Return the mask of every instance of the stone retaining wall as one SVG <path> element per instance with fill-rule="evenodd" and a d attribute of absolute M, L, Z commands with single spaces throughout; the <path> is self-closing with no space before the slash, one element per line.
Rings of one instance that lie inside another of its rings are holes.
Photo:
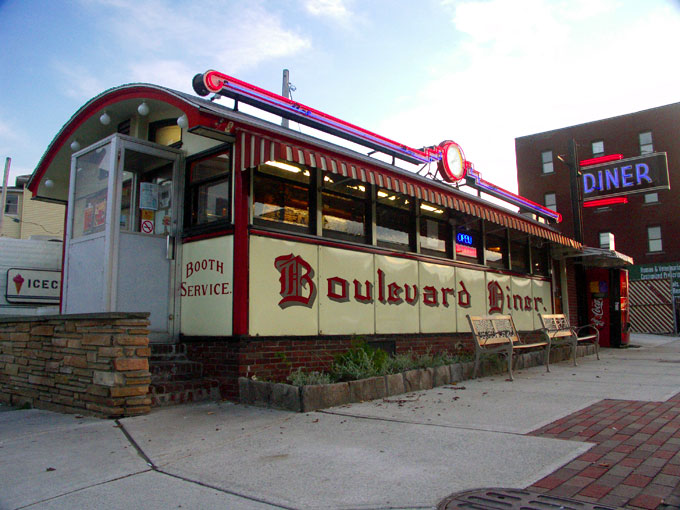
<path fill-rule="evenodd" d="M 474 368 L 473 362 L 455 364 L 415 370 L 354 381 L 320 385 L 295 386 L 287 384 L 261 381 L 243 377 L 239 377 L 240 402 L 244 404 L 281 409 L 297 412 L 307 412 L 342 405 L 390 397 L 400 394 L 429 389 L 470 379 Z M 545 353 L 541 351 L 524 353 L 514 356 L 514 370 L 544 365 Z M 507 372 L 506 364 L 486 360 L 481 363 L 479 377 Z M 560 346 L 551 350 L 550 358 L 552 363 L 570 359 L 570 347 Z M 590 344 L 577 346 L 577 357 L 595 354 L 595 346 Z"/>
<path fill-rule="evenodd" d="M 150 375 L 149 370 L 149 322 L 147 313 L 109 313 L 103 314 L 60 315 L 0 318 L 0 402 L 16 406 L 29 405 L 33 407 L 63 412 L 80 413 L 111 418 L 142 414 L 150 411 L 151 401 L 149 394 Z"/>

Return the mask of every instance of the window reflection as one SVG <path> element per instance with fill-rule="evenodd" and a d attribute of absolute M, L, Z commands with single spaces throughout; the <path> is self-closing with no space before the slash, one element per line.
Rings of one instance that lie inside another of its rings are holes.
<path fill-rule="evenodd" d="M 231 183 L 230 179 L 231 163 L 230 155 L 225 153 L 199 161 L 191 165 L 190 182 L 191 208 L 191 225 L 201 225 L 219 221 L 228 221 L 230 217 L 230 207 Z"/>
<path fill-rule="evenodd" d="M 377 192 L 376 215 L 376 233 L 378 246 L 380 246 L 402 250 L 406 250 L 410 249 L 411 217 L 411 204 L 408 197 L 397 193 L 380 189 Z"/>
<path fill-rule="evenodd" d="M 448 221 L 448 215 L 444 207 L 424 202 L 420 203 L 420 229 L 419 227 L 421 253 L 438 256 L 446 256 L 450 237 L 450 231 Z"/>
<path fill-rule="evenodd" d="M 309 170 L 283 163 L 278 165 L 272 164 L 261 165 L 254 174 L 253 195 L 253 217 L 256 224 L 265 225 L 278 224 L 309 228 L 310 222 L 309 210 L 310 206 L 310 174 Z"/>
<path fill-rule="evenodd" d="M 365 185 L 360 181 L 334 174 L 327 174 L 323 176 L 322 193 L 322 228 L 324 236 L 360 242 L 366 242 L 367 223 L 368 193 Z"/>

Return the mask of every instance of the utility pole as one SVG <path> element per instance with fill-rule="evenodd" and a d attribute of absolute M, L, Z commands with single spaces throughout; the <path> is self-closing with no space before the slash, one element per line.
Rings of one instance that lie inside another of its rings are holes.
<path fill-rule="evenodd" d="M 284 96 L 287 100 L 290 96 L 290 91 L 289 70 L 284 68 L 283 73 L 282 94 L 283 98 Z M 281 123 L 282 127 L 289 128 L 289 119 L 283 118 Z"/>
<path fill-rule="evenodd" d="M 5 210 L 7 191 L 8 182 L 11 158 L 7 156 L 4 171 L 2 191 L 0 199 L 0 235 L 2 235 L 2 227 L 5 214 Z"/>
<path fill-rule="evenodd" d="M 570 170 L 570 187 L 572 206 L 572 212 L 574 228 L 574 239 L 583 245 L 584 239 L 582 208 L 582 202 L 579 169 L 580 165 L 576 140 L 572 138 L 569 142 L 569 161 L 568 165 Z M 575 262 L 574 269 L 576 284 L 577 312 L 578 322 L 581 325 L 588 323 L 587 300 L 587 290 L 586 273 L 585 268 L 581 262 Z"/>
<path fill-rule="evenodd" d="M 581 189 L 579 172 L 580 166 L 578 156 L 578 151 L 576 142 L 573 138 L 569 141 L 570 175 L 570 187 L 572 206 L 572 213 L 574 225 L 574 239 L 580 243 L 584 242 Z"/>

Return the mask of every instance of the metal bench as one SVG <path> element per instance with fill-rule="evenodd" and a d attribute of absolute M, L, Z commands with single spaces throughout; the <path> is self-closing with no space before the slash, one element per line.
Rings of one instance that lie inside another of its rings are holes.
<path fill-rule="evenodd" d="M 569 321 L 565 314 L 539 314 L 540 319 L 543 326 L 541 330 L 546 341 L 550 342 L 551 346 L 566 345 L 571 345 L 574 366 L 577 365 L 576 357 L 577 345 L 580 343 L 593 343 L 596 347 L 596 356 L 599 361 L 599 330 L 592 324 L 587 325 L 576 328 L 570 326 Z M 584 335 L 583 331 L 587 331 Z"/>
<path fill-rule="evenodd" d="M 513 353 L 533 349 L 541 348 L 545 350 L 545 362 L 547 371 L 549 371 L 549 356 L 550 342 L 546 341 L 527 343 L 522 342 L 516 329 L 511 315 L 504 315 L 472 316 L 467 314 L 475 345 L 475 360 L 473 378 L 476 378 L 481 356 L 492 354 L 506 354 L 510 380 L 514 380 L 512 372 L 513 358 Z"/>

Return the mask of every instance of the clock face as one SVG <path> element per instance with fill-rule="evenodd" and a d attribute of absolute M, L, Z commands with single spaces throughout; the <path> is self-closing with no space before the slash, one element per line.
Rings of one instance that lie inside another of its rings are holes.
<path fill-rule="evenodd" d="M 463 178 L 465 174 L 465 164 L 461 149 L 455 142 L 447 142 L 443 149 L 442 160 L 443 171 L 442 177 L 449 182 L 454 182 Z"/>

